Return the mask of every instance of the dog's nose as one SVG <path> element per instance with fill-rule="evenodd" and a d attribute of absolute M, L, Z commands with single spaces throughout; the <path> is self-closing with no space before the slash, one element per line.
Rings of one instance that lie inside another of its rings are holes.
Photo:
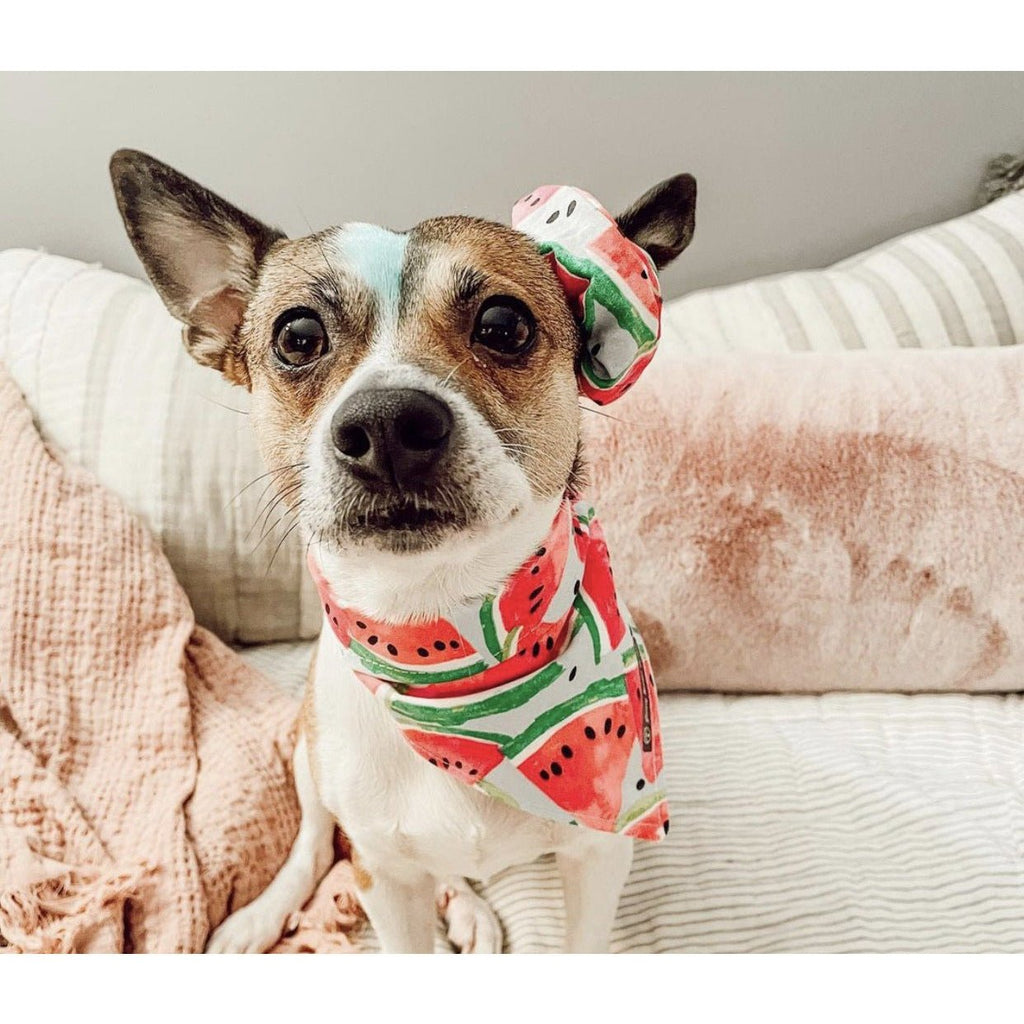
<path fill-rule="evenodd" d="M 424 481 L 447 449 L 453 423 L 452 413 L 444 402 L 424 391 L 413 389 L 375 389 L 357 392 L 342 403 L 333 416 L 331 430 L 334 447 L 339 456 L 359 476 L 406 488 Z"/>

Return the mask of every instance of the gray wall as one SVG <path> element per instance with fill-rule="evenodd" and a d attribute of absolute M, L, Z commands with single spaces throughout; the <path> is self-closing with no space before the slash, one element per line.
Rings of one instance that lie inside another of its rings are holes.
<path fill-rule="evenodd" d="M 142 148 L 173 164 L 255 214 L 295 234 L 355 218 L 402 228 L 437 213 L 466 212 L 504 220 L 514 199 L 538 183 L 567 182 L 585 186 L 611 208 L 621 207 L 655 181 L 679 170 L 693 171 L 700 184 L 697 234 L 690 252 L 665 278 L 668 294 L 787 269 L 822 265 L 900 232 L 968 210 L 987 160 L 1003 151 L 1024 149 L 1024 73 L 720 73 L 473 73 L 0 74 L 0 247 L 33 246 L 141 274 L 120 226 L 105 173 L 109 154 L 120 145 Z"/>

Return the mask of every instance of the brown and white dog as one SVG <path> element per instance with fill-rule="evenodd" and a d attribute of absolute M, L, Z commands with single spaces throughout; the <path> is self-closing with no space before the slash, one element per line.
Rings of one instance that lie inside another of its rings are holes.
<path fill-rule="evenodd" d="M 194 358 L 252 392 L 251 420 L 278 491 L 298 514 L 334 592 L 372 617 L 399 622 L 437 616 L 470 597 L 496 590 L 545 536 L 567 487 L 578 485 L 583 468 L 576 369 L 581 336 L 559 282 L 529 237 L 496 223 L 456 216 L 426 220 L 403 234 L 364 224 L 348 224 L 292 241 L 160 162 L 137 151 L 122 150 L 110 162 L 115 193 L 131 241 L 168 309 L 184 323 L 185 344 Z M 466 952 L 501 951 L 502 937 L 495 915 L 466 883 L 553 851 L 564 882 L 568 951 L 606 951 L 618 902 L 632 860 L 632 840 L 543 820 L 495 800 L 436 770 L 410 748 L 383 707 L 352 674 L 332 636 L 319 644 L 308 687 L 293 768 L 303 818 L 290 855 L 267 891 L 218 927 L 208 945 L 210 952 L 261 951 L 273 944 L 331 864 L 333 826 L 340 821 L 356 852 L 361 899 L 385 951 L 431 951 L 437 904 L 444 912 L 451 941 Z M 694 180 L 685 174 L 656 186 L 617 220 L 622 231 L 663 267 L 686 247 L 694 230 Z M 477 319 L 485 303 L 491 312 L 486 332 Z"/>

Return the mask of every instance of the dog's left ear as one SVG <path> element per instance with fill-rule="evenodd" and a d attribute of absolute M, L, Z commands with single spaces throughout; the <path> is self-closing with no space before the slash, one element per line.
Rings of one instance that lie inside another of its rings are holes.
<path fill-rule="evenodd" d="M 653 187 L 616 219 L 619 228 L 626 237 L 647 251 L 658 269 L 665 267 L 688 246 L 694 233 L 697 186 L 695 178 L 689 174 L 681 174 L 668 179 Z"/>

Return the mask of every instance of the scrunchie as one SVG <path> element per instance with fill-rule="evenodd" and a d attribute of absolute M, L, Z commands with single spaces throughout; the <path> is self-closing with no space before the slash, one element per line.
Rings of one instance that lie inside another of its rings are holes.
<path fill-rule="evenodd" d="M 578 370 L 579 392 L 601 406 L 613 401 L 629 389 L 652 358 L 659 340 L 662 299 L 656 268 L 648 253 L 625 236 L 607 210 L 588 192 L 571 186 L 543 185 L 516 202 L 512 212 L 512 226 L 535 239 L 563 287 L 581 329 L 583 341 Z"/>

